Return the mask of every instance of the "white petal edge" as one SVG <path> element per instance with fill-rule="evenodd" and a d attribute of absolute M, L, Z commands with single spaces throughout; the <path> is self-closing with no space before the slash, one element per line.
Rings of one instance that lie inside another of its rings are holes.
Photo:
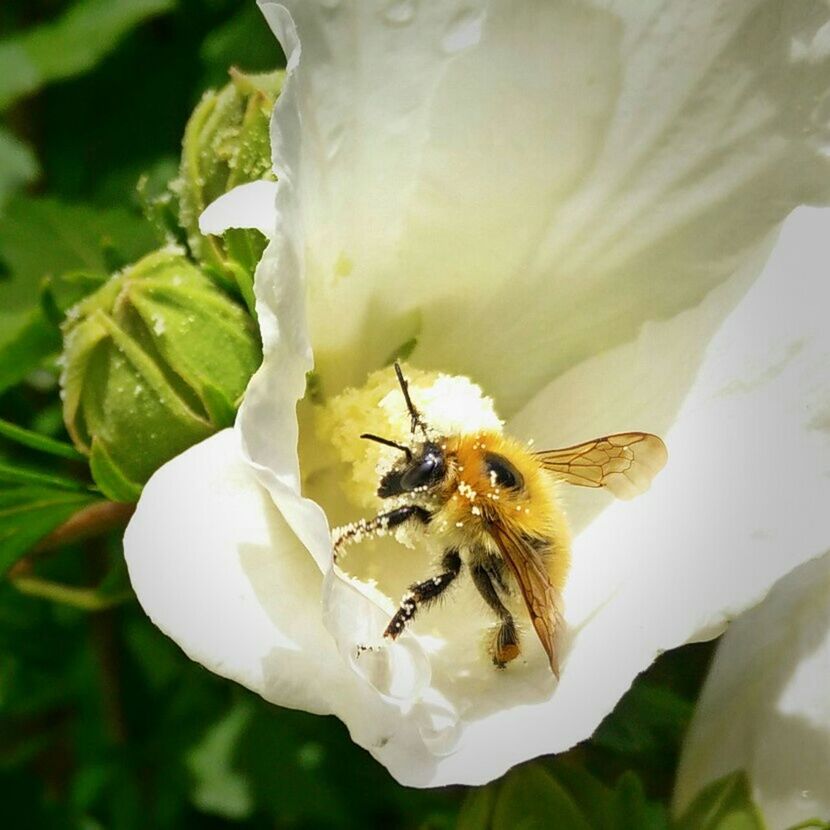
<path fill-rule="evenodd" d="M 215 673 L 245 685 L 272 703 L 320 714 L 334 714 L 347 724 L 353 740 L 398 770 L 432 763 L 416 725 L 401 717 L 399 705 L 384 700 L 345 666 L 322 623 L 320 601 L 323 575 L 287 525 L 243 457 L 237 433 L 229 428 L 198 444 L 162 467 L 147 483 L 123 542 L 131 583 L 148 617 L 192 658 Z"/>
<path fill-rule="evenodd" d="M 752 793 L 771 830 L 784 830 L 811 819 L 830 819 L 830 553 L 800 567 L 779 582 L 761 605 L 744 614 L 732 625 L 720 644 L 683 747 L 675 794 L 675 807 L 680 813 L 705 785 L 733 771 L 744 770 L 748 775 Z"/>
<path fill-rule="evenodd" d="M 214 200 L 202 213 L 199 218 L 199 229 L 203 235 L 220 235 L 233 228 L 258 230 L 270 239 L 275 233 L 277 218 L 275 203 L 277 182 L 265 180 L 259 180 L 240 185 Z"/>

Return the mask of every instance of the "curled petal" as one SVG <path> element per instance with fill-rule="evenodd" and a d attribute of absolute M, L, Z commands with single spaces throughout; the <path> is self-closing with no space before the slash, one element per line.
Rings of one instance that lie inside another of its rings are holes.
<path fill-rule="evenodd" d="M 755 800 L 772 830 L 794 827 L 810 820 L 830 817 L 830 553 L 804 565 L 780 581 L 763 603 L 745 614 L 731 626 L 721 642 L 685 742 L 676 784 L 675 803 L 680 812 L 706 784 L 738 769 L 747 773 Z"/>
<path fill-rule="evenodd" d="M 199 217 L 199 229 L 204 234 L 220 235 L 231 228 L 253 229 L 258 230 L 269 238 L 273 236 L 276 227 L 277 217 L 275 208 L 276 182 L 261 180 L 240 185 L 219 197 L 206 208 Z"/>
<path fill-rule="evenodd" d="M 381 698 L 344 664 L 322 622 L 320 608 L 322 577 L 312 558 L 290 530 L 242 456 L 237 433 L 227 429 L 188 450 L 160 469 L 145 486 L 139 505 L 124 537 L 125 554 L 133 587 L 148 616 L 192 658 L 214 672 L 243 684 L 273 703 L 321 714 L 335 714 L 348 725 L 353 739 L 399 771 L 434 764 L 420 730 L 401 716 L 400 707 Z M 440 717 L 440 701 L 429 704 L 434 719 Z"/>

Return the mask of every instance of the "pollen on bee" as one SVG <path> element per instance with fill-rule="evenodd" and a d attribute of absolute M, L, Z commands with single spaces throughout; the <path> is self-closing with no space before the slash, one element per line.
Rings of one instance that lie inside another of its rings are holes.
<path fill-rule="evenodd" d="M 378 480 L 400 461 L 401 453 L 394 448 L 362 439 L 361 435 L 374 434 L 405 445 L 418 442 L 421 436 L 412 434 L 410 418 L 395 373 L 387 367 L 372 373 L 361 387 L 346 389 L 313 406 L 315 429 L 322 445 L 333 449 L 338 460 L 348 465 L 348 472 L 339 483 L 339 490 L 357 505 L 369 510 L 377 506 Z M 403 364 L 402 369 L 414 401 L 431 433 L 445 452 L 452 446 L 445 436 L 474 433 L 481 437 L 481 430 L 502 431 L 503 423 L 496 414 L 493 402 L 467 377 L 424 371 Z"/>
<path fill-rule="evenodd" d="M 477 505 L 473 505 L 471 509 L 472 514 L 478 516 L 482 515 L 481 514 L 481 510 Z"/>
<path fill-rule="evenodd" d="M 463 521 L 458 521 L 455 523 L 455 527 L 458 528 L 463 528 L 464 524 Z"/>
<path fill-rule="evenodd" d="M 461 481 L 458 486 L 457 492 L 462 496 L 470 501 L 474 501 L 477 497 L 477 492 L 466 482 Z"/>

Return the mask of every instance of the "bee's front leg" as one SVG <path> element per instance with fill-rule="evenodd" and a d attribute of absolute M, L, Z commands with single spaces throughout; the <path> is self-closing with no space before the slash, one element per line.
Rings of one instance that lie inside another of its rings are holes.
<path fill-rule="evenodd" d="M 370 536 L 383 535 L 389 531 L 412 519 L 416 520 L 425 525 L 429 523 L 432 515 L 429 511 L 418 505 L 406 505 L 390 511 L 380 514 L 369 520 L 362 519 L 356 522 L 335 529 L 332 534 L 332 540 L 335 562 L 346 545 L 359 542 Z"/>
<path fill-rule="evenodd" d="M 443 572 L 425 581 L 413 584 L 402 600 L 399 608 L 390 621 L 383 635 L 393 640 L 403 631 L 406 624 L 414 617 L 419 605 L 427 605 L 437 599 L 452 583 L 458 575 L 462 565 L 459 551 L 452 549 L 446 552 L 442 559 Z"/>

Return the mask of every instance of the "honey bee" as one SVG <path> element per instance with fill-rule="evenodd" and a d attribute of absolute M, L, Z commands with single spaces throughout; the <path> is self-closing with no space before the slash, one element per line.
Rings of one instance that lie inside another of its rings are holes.
<path fill-rule="evenodd" d="M 533 452 L 520 442 L 494 431 L 444 435 L 434 435 L 411 400 L 407 381 L 398 363 L 393 364 L 411 421 L 410 446 L 367 432 L 360 437 L 399 450 L 403 458 L 381 477 L 376 495 L 383 499 L 397 499 L 397 506 L 368 520 L 363 519 L 332 532 L 335 561 L 347 545 L 374 535 L 383 535 L 409 522 L 439 539 L 444 548 L 440 571 L 424 581 L 411 585 L 385 630 L 384 637 L 395 640 L 420 609 L 434 603 L 455 582 L 466 565 L 475 587 L 497 620 L 489 652 L 496 667 L 503 668 L 521 654 L 519 631 L 505 600 L 517 586 L 534 629 L 546 653 L 552 671 L 558 678 L 557 636 L 563 624 L 561 595 L 571 558 L 568 525 L 555 497 L 556 481 L 594 488 L 604 487 L 621 498 L 630 498 L 646 489 L 667 461 L 667 450 L 661 438 L 641 431 L 613 434 L 565 448 Z"/>

